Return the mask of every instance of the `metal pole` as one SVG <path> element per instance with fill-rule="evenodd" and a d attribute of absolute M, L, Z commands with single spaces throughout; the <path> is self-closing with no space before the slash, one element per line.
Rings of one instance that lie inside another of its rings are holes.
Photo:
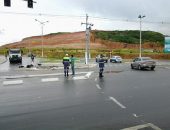
<path fill-rule="evenodd" d="M 88 30 L 88 59 L 91 59 L 90 50 L 90 33 L 91 27 L 89 27 Z"/>
<path fill-rule="evenodd" d="M 140 18 L 140 48 L 139 57 L 141 57 L 142 49 L 142 44 L 141 46 L 142 42 L 142 18 L 147 17 L 144 15 L 142 16 L 140 15 L 137 17 Z"/>
<path fill-rule="evenodd" d="M 140 18 L 140 51 L 139 56 L 141 59 L 141 41 L 142 43 L 141 36 L 142 36 L 141 29 L 141 16 Z"/>
<path fill-rule="evenodd" d="M 39 22 L 41 26 L 41 32 L 42 30 L 41 37 L 41 45 L 42 53 L 42 57 L 44 57 L 44 46 L 43 33 L 43 28 L 45 24 L 46 23 L 50 21 L 48 21 L 42 22 L 36 19 L 34 20 L 38 22 Z"/>
<path fill-rule="evenodd" d="M 85 64 L 88 64 L 88 15 L 86 13 L 86 45 L 85 58 Z"/>
<path fill-rule="evenodd" d="M 42 51 L 42 57 L 44 57 L 44 51 L 43 47 L 44 49 L 43 40 L 43 26 L 45 25 L 41 24 L 42 26 L 41 25 L 42 32 L 41 39 Z"/>

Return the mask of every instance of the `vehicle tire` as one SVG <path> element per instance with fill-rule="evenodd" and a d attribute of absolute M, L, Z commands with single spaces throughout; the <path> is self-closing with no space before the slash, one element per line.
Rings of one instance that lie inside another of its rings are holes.
<path fill-rule="evenodd" d="M 154 71 L 155 67 L 151 67 L 151 70 Z"/>
<path fill-rule="evenodd" d="M 139 64 L 138 66 L 138 70 L 142 70 L 141 66 Z"/>
<path fill-rule="evenodd" d="M 134 69 L 133 65 L 131 63 L 131 69 Z"/>

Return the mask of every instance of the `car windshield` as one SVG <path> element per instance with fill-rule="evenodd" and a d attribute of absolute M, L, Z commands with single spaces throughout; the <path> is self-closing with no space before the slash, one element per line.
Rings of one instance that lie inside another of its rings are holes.
<path fill-rule="evenodd" d="M 16 54 L 20 53 L 20 50 L 9 50 L 9 53 L 12 54 Z"/>

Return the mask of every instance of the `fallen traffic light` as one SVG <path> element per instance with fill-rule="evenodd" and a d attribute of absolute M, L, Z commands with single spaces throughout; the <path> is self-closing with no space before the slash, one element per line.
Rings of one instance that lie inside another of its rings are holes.
<path fill-rule="evenodd" d="M 33 8 L 33 0 L 28 0 L 28 8 Z"/>
<path fill-rule="evenodd" d="M 6 6 L 10 7 L 11 5 L 11 0 L 4 0 L 4 6 Z"/>

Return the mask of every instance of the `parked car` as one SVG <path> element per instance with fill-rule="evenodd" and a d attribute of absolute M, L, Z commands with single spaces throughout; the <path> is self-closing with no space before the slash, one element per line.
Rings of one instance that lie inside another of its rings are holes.
<path fill-rule="evenodd" d="M 108 57 L 104 55 L 102 55 L 102 56 L 104 60 L 105 63 L 109 62 L 108 61 Z M 98 62 L 101 56 L 101 55 L 98 55 L 96 58 L 96 62 Z"/>
<path fill-rule="evenodd" d="M 131 64 L 131 69 L 135 69 L 134 68 L 141 70 L 143 69 L 150 68 L 152 70 L 154 70 L 156 66 L 156 62 L 152 59 L 149 57 L 138 57 L 136 58 L 135 58 Z"/>
<path fill-rule="evenodd" d="M 119 56 L 112 56 L 114 57 L 110 58 L 110 62 L 121 63 L 122 62 L 122 58 Z"/>

